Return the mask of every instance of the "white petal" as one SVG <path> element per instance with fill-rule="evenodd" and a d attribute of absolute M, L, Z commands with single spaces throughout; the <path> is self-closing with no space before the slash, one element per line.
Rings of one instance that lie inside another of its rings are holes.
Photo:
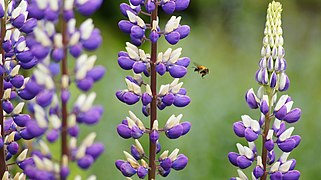
<path fill-rule="evenodd" d="M 294 127 L 291 127 L 289 128 L 282 133 L 279 137 L 279 140 L 282 142 L 289 138 L 294 130 Z"/>

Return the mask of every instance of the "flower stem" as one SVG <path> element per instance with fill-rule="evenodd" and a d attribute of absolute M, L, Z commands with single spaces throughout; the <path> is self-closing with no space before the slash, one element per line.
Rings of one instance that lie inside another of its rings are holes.
<path fill-rule="evenodd" d="M 1 20 L 1 31 L 0 48 L 2 57 L 1 62 L 3 67 L 4 64 L 5 58 L 5 52 L 2 46 L 6 32 L 6 14 Z M 4 145 L 1 149 L 0 147 L 0 177 L 2 177 L 6 170 L 6 160 L 5 156 Z M 4 129 L 4 119 L 2 102 L 1 100 L 0 104 L 0 118 L 1 134 L 0 138 L 4 138 L 5 134 Z M 2 100 L 4 93 L 4 75 L 3 73 L 0 77 L 0 95 L 1 99 Z M 4 3 L 4 7 L 6 6 Z"/>
<path fill-rule="evenodd" d="M 266 171 L 267 163 L 267 157 L 268 153 L 266 147 L 265 149 L 265 144 L 268 133 L 270 128 L 271 116 L 270 116 L 272 109 L 272 105 L 273 93 L 271 91 L 273 90 L 270 88 L 268 88 L 267 92 L 269 99 L 269 107 L 270 105 L 269 112 L 265 115 L 264 132 L 263 130 L 262 140 L 263 138 L 262 145 L 262 160 L 264 172 L 263 176 L 259 179 L 262 180 L 266 180 L 267 178 L 267 169 Z"/>
<path fill-rule="evenodd" d="M 153 97 L 152 100 L 151 105 L 150 124 L 150 129 L 154 128 L 153 127 L 154 122 L 157 118 L 157 94 L 156 90 L 157 86 L 157 75 L 156 71 L 157 51 L 157 42 L 155 43 L 151 43 L 151 89 Z M 150 169 L 149 170 L 148 179 L 151 180 L 155 179 L 156 173 L 156 166 L 155 162 L 156 158 L 156 143 L 150 140 L 149 153 L 149 165 Z M 151 20 L 151 25 L 155 19 L 156 21 L 157 19 L 158 10 L 157 5 L 155 9 L 152 13 Z"/>
<path fill-rule="evenodd" d="M 61 133 L 61 159 L 60 163 L 62 168 L 63 158 L 65 154 L 68 158 L 69 156 L 68 144 L 67 139 L 67 131 L 68 125 L 67 121 L 68 113 L 67 106 L 67 102 L 61 101 L 61 114 L 62 118 Z M 62 32 L 61 30 L 62 36 L 63 46 L 64 52 L 64 56 L 61 63 L 61 67 L 62 71 L 61 78 L 64 76 L 68 75 L 67 55 L 68 52 L 67 51 L 68 39 L 67 24 L 63 17 L 63 11 L 62 9 L 60 21 L 61 19 L 61 24 Z M 65 89 L 67 87 L 61 86 L 61 94 Z M 65 179 L 61 174 L 61 178 L 59 179 Z"/>

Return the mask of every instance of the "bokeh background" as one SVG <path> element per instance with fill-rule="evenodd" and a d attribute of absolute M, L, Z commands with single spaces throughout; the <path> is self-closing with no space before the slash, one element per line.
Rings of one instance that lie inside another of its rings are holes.
<path fill-rule="evenodd" d="M 226 179 L 237 175 L 236 168 L 229 164 L 226 153 L 237 150 L 235 144 L 239 142 L 245 144 L 244 140 L 235 136 L 232 129 L 232 124 L 244 114 L 249 114 L 254 118 L 259 118 L 259 113 L 254 110 L 250 110 L 244 100 L 244 94 L 251 87 L 257 89 L 258 85 L 254 79 L 254 76 L 260 56 L 267 5 L 270 1 L 246 0 L 192 0 L 189 8 L 184 12 L 174 13 L 183 17 L 182 24 L 189 24 L 192 29 L 189 37 L 180 42 L 177 47 L 183 47 L 183 55 L 191 58 L 193 62 L 207 66 L 210 70 L 210 74 L 203 79 L 190 68 L 187 76 L 182 79 L 192 101 L 188 107 L 180 109 L 171 107 L 159 112 L 160 125 L 164 124 L 170 115 L 184 113 L 183 120 L 192 122 L 193 126 L 189 134 L 177 140 L 170 140 L 163 136 L 161 138 L 162 147 L 171 151 L 177 147 L 189 157 L 189 163 L 185 170 L 180 172 L 172 171 L 167 179 L 172 180 L 190 179 L 195 180 L 211 179 L 215 180 Z M 302 135 L 301 145 L 292 152 L 290 157 L 297 160 L 297 169 L 301 171 L 301 179 L 315 179 L 320 176 L 321 166 L 321 80 L 321 0 L 283 0 L 283 28 L 285 43 L 286 57 L 288 64 L 287 73 L 291 81 L 290 89 L 286 92 L 292 97 L 295 102 L 294 106 L 302 108 L 302 118 L 295 126 L 294 134 Z M 94 87 L 97 92 L 97 98 L 96 102 L 105 106 L 104 116 L 99 125 L 91 128 L 83 128 L 84 132 L 97 131 L 98 139 L 106 145 L 106 150 L 103 156 L 85 173 L 97 175 L 98 179 L 114 180 L 125 179 L 113 164 L 115 160 L 124 158 L 122 150 L 129 151 L 133 140 L 124 140 L 119 137 L 116 131 L 116 127 L 128 114 L 128 110 L 132 111 L 148 125 L 149 120 L 142 115 L 140 102 L 133 106 L 128 106 L 118 101 L 115 97 L 115 92 L 126 87 L 124 80 L 125 76 L 132 75 L 130 71 L 121 70 L 117 63 L 117 53 L 124 49 L 125 43 L 130 38 L 119 30 L 117 24 L 119 20 L 123 19 L 119 11 L 119 4 L 124 0 L 106 0 L 100 11 L 94 15 L 95 24 L 101 29 L 105 41 L 97 54 L 99 59 L 97 62 L 107 67 L 107 73 L 104 79 Z M 169 46 L 162 37 L 158 50 L 165 51 Z M 159 83 L 168 83 L 173 81 L 168 75 L 160 78 Z M 164 24 L 170 16 L 160 13 L 161 20 Z M 146 150 L 148 149 L 146 137 L 142 141 Z"/>

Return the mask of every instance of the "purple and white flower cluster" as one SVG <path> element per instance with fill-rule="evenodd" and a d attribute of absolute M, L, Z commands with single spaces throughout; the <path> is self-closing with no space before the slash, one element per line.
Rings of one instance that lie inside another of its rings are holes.
<path fill-rule="evenodd" d="M 96 133 L 91 133 L 82 141 L 78 140 L 81 124 L 88 125 L 93 125 L 99 122 L 103 113 L 103 106 L 92 105 L 97 95 L 93 92 L 88 93 L 94 84 L 104 76 L 106 70 L 101 66 L 94 66 L 97 58 L 94 54 L 90 56 L 83 51 L 94 51 L 100 46 L 102 39 L 99 29 L 95 28 L 92 19 L 87 19 L 77 27 L 74 15 L 75 10 L 86 17 L 92 14 L 101 6 L 103 0 L 23 0 L 18 4 L 11 0 L 8 6 L 2 1 L 2 23 L 7 23 L 2 25 L 1 31 L 3 35 L 1 39 L 3 48 L 2 55 L 1 73 L 4 87 L 2 106 L 5 113 L 2 117 L 6 118 L 0 144 L 1 148 L 5 147 L 7 151 L 7 161 L 18 152 L 19 146 L 15 141 L 22 138 L 27 140 L 36 139 L 32 144 L 32 151 L 29 158 L 27 150 L 23 151 L 18 157 L 16 161 L 19 166 L 24 172 L 23 176 L 33 179 L 67 179 L 70 172 L 69 167 L 69 162 L 76 162 L 79 167 L 87 170 L 104 151 L 104 145 L 95 141 Z M 46 142 L 53 143 L 61 137 L 61 157 L 54 157 Z M 75 103 L 71 105 L 69 101 L 72 95 L 69 88 L 74 83 L 83 93 L 79 95 Z M 19 68 L 28 69 L 37 65 L 30 79 L 18 74 Z M 20 99 L 29 100 L 28 107 L 31 116 L 22 113 L 23 103 L 19 103 Z M 74 68 L 71 69 L 67 60 L 68 53 L 76 59 Z M 15 101 L 16 107 L 10 102 Z M 22 32 L 28 35 L 22 37 Z"/>
<path fill-rule="evenodd" d="M 25 173 L 17 172 L 14 175 L 10 170 L 12 165 L 17 165 L 23 170 L 23 162 L 27 156 L 26 141 L 30 139 L 26 134 L 28 132 L 34 132 L 31 126 L 32 118 L 29 114 L 25 114 L 23 111 L 25 104 L 30 98 L 26 93 L 27 85 L 31 78 L 25 75 L 19 71 L 22 70 L 25 72 L 35 66 L 38 61 L 33 54 L 28 44 L 28 39 L 32 34 L 37 23 L 37 20 L 27 15 L 29 4 L 27 0 L 15 1 L 0 0 L 0 5 L 0 54 L 0 94 L 1 98 L 0 111 L 0 175 L 1 179 L 13 179 L 14 176 L 17 179 L 22 179 L 26 177 Z M 31 95 L 32 99 L 36 95 Z M 9 163 L 10 161 L 15 163 Z"/>
<path fill-rule="evenodd" d="M 296 160 L 292 159 L 288 160 L 290 154 L 300 143 L 301 137 L 297 135 L 292 135 L 295 127 L 286 127 L 298 121 L 301 116 L 301 109 L 292 107 L 294 102 L 289 95 L 282 95 L 279 99 L 276 93 L 286 91 L 289 87 L 290 83 L 289 79 L 285 72 L 286 68 L 285 51 L 283 47 L 284 40 L 282 35 L 283 31 L 281 27 L 281 19 L 282 5 L 278 2 L 274 1 L 268 5 L 267 16 L 267 20 L 265 26 L 263 42 L 263 47 L 261 53 L 262 58 L 259 63 L 259 69 L 256 74 L 256 80 L 260 86 L 256 94 L 253 89 L 248 90 L 245 96 L 246 102 L 251 109 L 259 109 L 261 116 L 256 120 L 247 115 L 243 115 L 240 121 L 233 123 L 233 130 L 238 137 L 245 138 L 248 142 L 248 146 L 244 146 L 239 143 L 237 145 L 238 153 L 230 152 L 227 157 L 231 163 L 238 168 L 238 176 L 230 179 L 247 179 L 247 176 L 243 173 L 241 169 L 245 169 L 251 166 L 255 160 L 257 165 L 253 167 L 252 179 L 260 179 L 264 180 L 268 177 L 272 180 L 279 180 L 286 179 L 297 180 L 300 176 L 300 172 L 295 170 Z M 257 151 L 255 143 L 261 135 L 262 139 L 262 155 Z M 275 151 L 281 151 L 282 155 L 278 158 Z"/>
<path fill-rule="evenodd" d="M 188 133 L 191 127 L 191 122 L 181 122 L 183 115 L 181 114 L 177 116 L 173 115 L 169 118 L 161 129 L 158 124 L 163 122 L 157 118 L 157 109 L 162 110 L 168 106 L 185 107 L 190 103 L 190 99 L 186 94 L 186 89 L 182 88 L 183 83 L 178 80 L 186 75 L 190 60 L 188 57 L 181 57 L 182 52 L 182 48 L 173 49 L 169 48 L 164 52 L 157 52 L 157 42 L 163 36 L 168 43 L 172 45 L 176 44 L 182 39 L 188 36 L 190 32 L 190 27 L 186 25 L 180 25 L 181 17 L 172 16 L 168 21 L 163 29 L 159 26 L 158 10 L 161 8 L 165 13 L 169 14 L 186 9 L 191 1 L 187 0 L 130 0 L 129 4 L 123 3 L 120 6 L 121 13 L 128 19 L 120 21 L 118 25 L 121 31 L 130 35 L 131 42 L 126 42 L 126 51 L 122 51 L 118 53 L 118 63 L 121 68 L 125 70 L 132 70 L 135 75 L 124 78 L 128 88 L 116 92 L 116 97 L 122 102 L 128 105 L 132 105 L 140 101 L 142 102 L 142 111 L 145 116 L 150 118 L 149 127 L 145 126 L 143 121 L 130 111 L 128 116 L 117 127 L 118 134 L 123 138 L 127 139 L 131 138 L 135 139 L 135 144 L 131 148 L 131 153 L 125 152 L 126 160 L 116 160 L 116 166 L 124 176 L 130 177 L 136 174 L 139 178 L 143 179 L 148 173 L 148 179 L 155 179 L 157 170 L 160 176 L 166 177 L 172 170 L 180 170 L 184 169 L 188 162 L 188 158 L 176 149 L 170 153 L 166 149 L 157 160 L 156 156 L 161 150 L 161 146 L 158 140 L 162 131 L 170 139 L 176 139 Z M 160 85 L 158 93 L 157 90 L 157 72 L 161 77 L 167 72 L 175 79 L 169 84 Z M 145 134 L 149 135 L 150 150 L 147 154 L 138 140 Z M 151 43 L 151 52 L 147 53 L 138 47 L 147 41 Z M 150 17 L 150 23 L 145 23 L 143 16 Z M 150 83 L 147 83 L 145 79 L 150 79 Z"/>

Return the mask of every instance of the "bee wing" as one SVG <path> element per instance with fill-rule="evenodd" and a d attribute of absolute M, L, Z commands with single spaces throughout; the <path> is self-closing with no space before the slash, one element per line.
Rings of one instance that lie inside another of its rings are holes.
<path fill-rule="evenodd" d="M 201 66 L 197 63 L 195 62 L 193 62 L 193 63 L 195 67 Z"/>

